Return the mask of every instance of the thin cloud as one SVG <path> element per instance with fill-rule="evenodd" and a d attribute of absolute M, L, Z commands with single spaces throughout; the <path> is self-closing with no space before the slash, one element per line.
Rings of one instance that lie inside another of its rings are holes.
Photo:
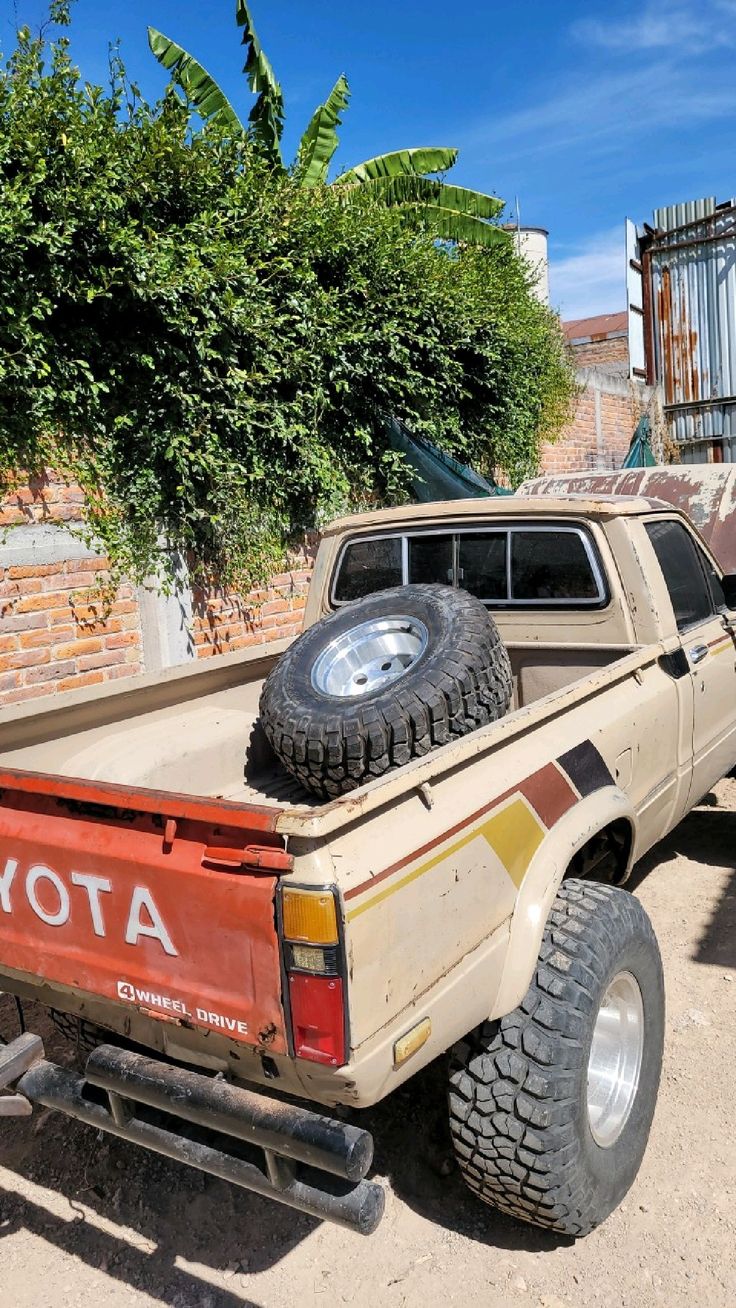
<path fill-rule="evenodd" d="M 643 124 L 648 134 L 659 128 L 673 129 L 716 120 L 736 112 L 736 86 L 731 71 L 725 68 L 704 81 L 701 71 L 663 59 L 636 69 L 578 78 L 571 87 L 569 80 L 557 92 L 524 109 L 476 125 L 467 132 L 464 143 L 466 149 L 492 149 L 496 163 L 525 156 L 558 153 L 576 145 L 618 152 L 641 140 Z"/>
<path fill-rule="evenodd" d="M 598 233 L 578 246 L 575 253 L 551 258 L 549 271 L 551 305 L 567 320 L 620 311 L 626 304 L 624 222 Z"/>
<path fill-rule="evenodd" d="M 614 19 L 590 18 L 579 20 L 571 25 L 571 34 L 579 41 L 610 51 L 617 51 L 629 54 L 644 51 L 674 51 L 680 54 L 693 54 L 734 43 L 734 33 L 726 26 L 729 16 L 733 19 L 734 7 L 730 0 L 700 1 L 697 6 L 684 0 L 659 0 L 646 5 L 627 22 L 619 17 Z"/>

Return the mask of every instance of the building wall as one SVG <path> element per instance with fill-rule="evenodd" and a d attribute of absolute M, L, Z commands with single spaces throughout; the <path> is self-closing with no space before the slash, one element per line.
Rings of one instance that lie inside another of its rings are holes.
<path fill-rule="evenodd" d="M 550 473 L 620 468 L 627 453 L 636 426 L 647 405 L 649 392 L 647 388 L 620 375 L 603 373 L 597 370 L 581 370 L 578 374 L 580 390 L 573 418 L 556 442 L 542 444 L 540 455 L 540 472 Z"/>
<path fill-rule="evenodd" d="M 540 453 L 540 473 L 560 473 L 598 469 L 612 470 L 621 467 L 639 419 L 647 409 L 651 393 L 649 387 L 628 378 L 628 338 L 626 332 L 618 330 L 608 334 L 590 335 L 578 340 L 568 340 L 569 355 L 576 370 L 579 392 L 573 418 L 556 442 L 543 444 Z"/>
<path fill-rule="evenodd" d="M 629 354 L 628 349 L 628 339 L 626 333 L 624 333 L 597 339 L 569 343 L 569 350 L 576 368 L 598 367 L 611 371 L 611 365 L 622 365 L 621 370 L 628 371 Z"/>
<path fill-rule="evenodd" d="M 291 569 L 273 578 L 267 587 L 245 596 L 206 593 L 190 588 L 185 571 L 178 592 L 168 597 L 125 583 L 109 594 L 109 560 L 87 547 L 73 529 L 81 520 L 83 493 L 52 474 L 28 481 L 0 500 L 0 707 L 56 695 L 63 692 L 238 649 L 299 633 L 317 542 L 313 539 L 293 558 Z"/>

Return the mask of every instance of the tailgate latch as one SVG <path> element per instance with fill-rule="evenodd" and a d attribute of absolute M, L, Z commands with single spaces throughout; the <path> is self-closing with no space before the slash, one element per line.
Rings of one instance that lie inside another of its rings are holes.
<path fill-rule="evenodd" d="M 293 856 L 281 847 L 249 845 L 241 849 L 226 847 L 206 847 L 203 853 L 202 862 L 222 864 L 256 870 L 283 873 L 293 871 Z"/>

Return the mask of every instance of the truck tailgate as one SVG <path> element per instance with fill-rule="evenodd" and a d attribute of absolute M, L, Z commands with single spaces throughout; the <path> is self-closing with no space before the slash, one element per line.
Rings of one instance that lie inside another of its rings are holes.
<path fill-rule="evenodd" d="M 274 900 L 278 874 L 291 866 L 282 839 L 273 833 L 278 811 L 143 790 L 0 770 L 0 969 L 138 1009 L 162 1021 L 217 1031 L 231 1039 L 279 1053 L 286 1050 L 279 947 L 275 923 Z"/>

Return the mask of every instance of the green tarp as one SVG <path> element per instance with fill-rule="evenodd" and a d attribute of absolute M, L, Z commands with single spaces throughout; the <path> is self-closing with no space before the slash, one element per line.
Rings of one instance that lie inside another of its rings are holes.
<path fill-rule="evenodd" d="M 640 420 L 635 431 L 626 457 L 623 463 L 622 468 L 632 468 L 656 466 L 656 460 L 650 445 L 650 419 L 644 415 Z"/>
<path fill-rule="evenodd" d="M 514 492 L 488 481 L 468 466 L 461 463 L 422 437 L 411 435 L 401 424 L 394 420 L 387 425 L 391 447 L 403 453 L 413 472 L 412 491 L 416 500 L 420 502 L 432 502 L 453 499 L 509 495 Z"/>

